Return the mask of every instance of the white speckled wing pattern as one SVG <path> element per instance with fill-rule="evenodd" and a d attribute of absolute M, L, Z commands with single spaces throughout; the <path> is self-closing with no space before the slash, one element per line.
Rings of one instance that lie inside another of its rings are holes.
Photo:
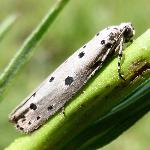
<path fill-rule="evenodd" d="M 49 75 L 47 79 L 27 98 L 12 112 L 10 116 L 10 120 L 14 123 L 19 130 L 26 133 L 29 133 L 33 131 L 43 124 L 49 117 L 53 115 L 59 110 L 64 107 L 65 103 L 83 86 L 95 71 L 101 67 L 108 55 L 114 52 L 118 49 L 118 45 L 121 44 L 121 39 L 124 39 L 124 41 L 128 38 L 124 34 L 126 29 L 132 29 L 133 33 L 133 28 L 131 23 L 123 23 L 118 26 L 112 26 L 105 29 L 95 35 L 94 38 L 87 43 L 78 50 L 56 69 L 53 73 Z"/>

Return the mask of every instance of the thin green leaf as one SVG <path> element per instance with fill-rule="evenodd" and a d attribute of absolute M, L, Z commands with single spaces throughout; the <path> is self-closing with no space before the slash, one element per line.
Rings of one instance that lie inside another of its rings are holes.
<path fill-rule="evenodd" d="M 57 150 L 65 148 L 68 149 L 69 146 L 75 142 L 75 141 L 71 143 L 71 141 L 86 129 L 90 126 L 109 112 L 115 107 L 123 101 L 126 96 L 130 91 L 134 89 L 148 78 L 149 78 L 150 72 L 148 71 L 150 68 L 150 30 L 147 30 L 144 34 L 139 37 L 134 43 L 127 48 L 124 54 L 124 60 L 122 66 L 122 72 L 124 73 L 124 77 L 127 81 L 124 81 L 118 78 L 117 65 L 117 58 L 110 63 L 105 64 L 102 69 L 100 69 L 73 99 L 66 105 L 65 110 L 65 117 L 62 113 L 58 113 L 51 118 L 47 123 L 36 131 L 29 135 L 24 136 L 15 140 L 6 150 L 15 150 L 19 149 L 26 150 L 37 150 L 44 149 L 42 150 L 53 149 Z"/>
<path fill-rule="evenodd" d="M 9 31 L 16 20 L 17 15 L 16 17 L 16 15 L 12 15 L 8 17 L 0 24 L 0 41 L 5 37 L 8 32 Z"/>
<path fill-rule="evenodd" d="M 26 40 L 16 54 L 12 59 L 0 77 L 0 100 L 2 100 L 2 97 L 4 92 L 6 88 L 10 82 L 15 76 L 22 67 L 30 58 L 32 53 L 33 53 L 34 49 L 33 49 L 41 39 L 48 29 L 53 22 L 56 18 L 63 8 L 67 3 L 70 0 L 58 0 L 58 1 L 55 6 L 51 9 L 35 30 L 31 34 Z"/>

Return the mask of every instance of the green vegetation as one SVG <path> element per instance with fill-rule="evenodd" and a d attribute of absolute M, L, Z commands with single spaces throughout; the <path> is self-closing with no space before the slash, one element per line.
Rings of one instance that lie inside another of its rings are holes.
<path fill-rule="evenodd" d="M 16 19 L 16 15 L 11 15 L 13 16 L 9 16 L 8 19 L 7 17 L 5 21 L 1 23 L 0 28 L 0 40 L 2 40 L 7 33 L 9 31 Z"/>

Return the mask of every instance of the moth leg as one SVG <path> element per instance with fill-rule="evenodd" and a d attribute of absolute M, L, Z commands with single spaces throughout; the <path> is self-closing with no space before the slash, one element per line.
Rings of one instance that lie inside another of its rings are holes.
<path fill-rule="evenodd" d="M 119 77 L 125 81 L 125 80 L 121 73 L 121 62 L 123 51 L 123 39 L 122 37 L 119 45 L 118 59 L 118 73 Z"/>
<path fill-rule="evenodd" d="M 102 58 L 101 61 L 101 63 L 103 63 L 107 57 L 111 50 L 111 48 L 109 48 Z"/>
<path fill-rule="evenodd" d="M 107 57 L 111 50 L 111 49 L 110 47 L 99 61 L 100 62 L 97 67 L 96 67 L 88 78 L 88 79 L 95 74 L 95 73 L 98 69 L 98 67 L 99 69 Z"/>

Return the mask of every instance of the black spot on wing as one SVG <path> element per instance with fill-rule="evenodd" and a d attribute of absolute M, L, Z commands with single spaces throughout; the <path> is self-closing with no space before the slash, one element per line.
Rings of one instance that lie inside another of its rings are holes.
<path fill-rule="evenodd" d="M 49 81 L 50 82 L 52 82 L 54 79 L 54 77 L 51 77 Z"/>
<path fill-rule="evenodd" d="M 84 51 L 80 52 L 78 56 L 80 57 L 78 58 L 82 58 L 83 57 L 85 53 L 83 52 Z"/>
<path fill-rule="evenodd" d="M 31 122 L 29 120 L 28 124 L 31 125 Z"/>
<path fill-rule="evenodd" d="M 84 45 L 83 48 L 86 48 L 86 45 Z"/>
<path fill-rule="evenodd" d="M 103 46 L 105 44 L 105 40 L 102 40 L 101 43 Z"/>
<path fill-rule="evenodd" d="M 20 127 L 20 130 L 24 130 L 24 128 L 22 127 Z"/>
<path fill-rule="evenodd" d="M 47 108 L 49 112 L 51 110 L 53 109 L 53 106 L 51 105 Z"/>
<path fill-rule="evenodd" d="M 68 76 L 65 80 L 65 85 L 72 85 L 70 84 L 74 81 L 73 77 Z"/>
<path fill-rule="evenodd" d="M 24 128 L 19 126 L 17 123 L 16 127 L 21 130 L 24 130 Z"/>
<path fill-rule="evenodd" d="M 30 104 L 30 109 L 36 110 L 37 108 L 37 106 L 33 103 Z"/>
<path fill-rule="evenodd" d="M 95 35 L 98 36 L 99 36 L 100 33 L 99 32 Z"/>
<path fill-rule="evenodd" d="M 115 30 L 118 30 L 118 28 L 114 27 Z"/>
<path fill-rule="evenodd" d="M 16 127 L 19 128 L 21 127 L 17 124 Z"/>
<path fill-rule="evenodd" d="M 37 116 L 37 120 L 41 119 L 40 118 L 40 116 Z"/>

